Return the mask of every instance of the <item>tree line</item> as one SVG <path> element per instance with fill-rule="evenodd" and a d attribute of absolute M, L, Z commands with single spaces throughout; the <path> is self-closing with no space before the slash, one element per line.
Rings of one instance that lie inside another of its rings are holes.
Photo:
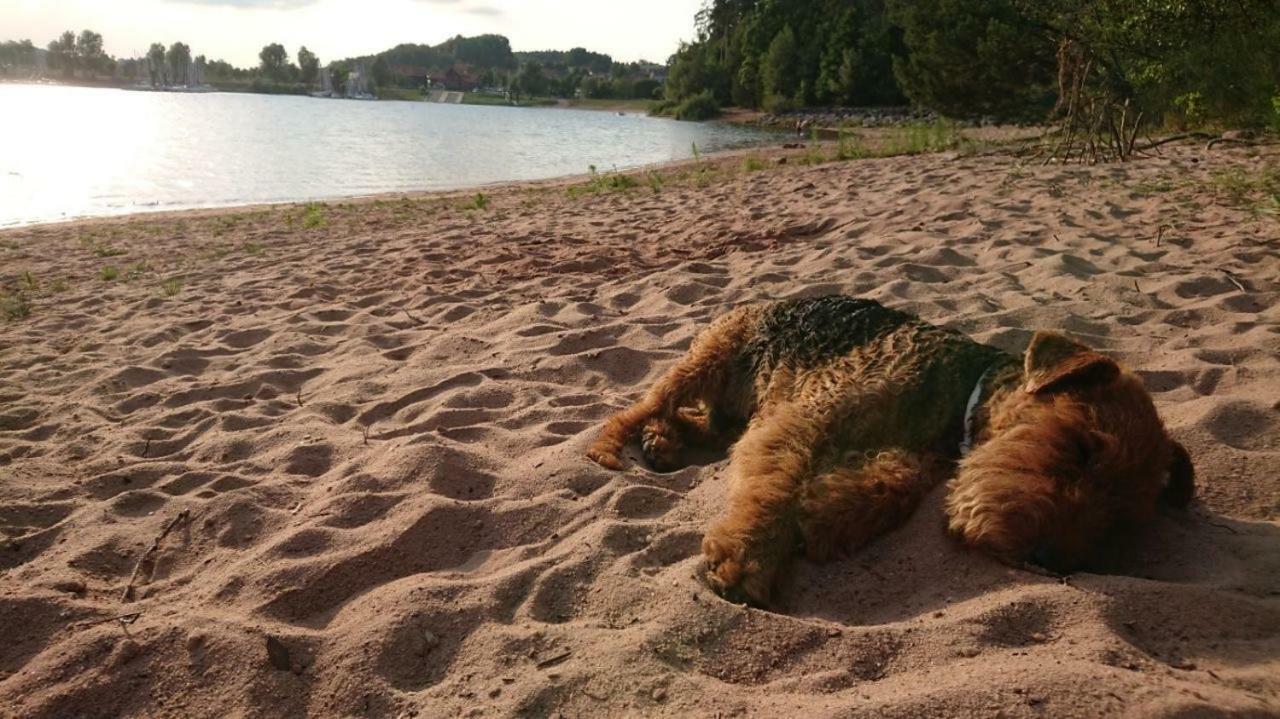
<path fill-rule="evenodd" d="M 144 57 L 116 60 L 103 51 L 103 36 L 88 29 L 77 35 L 70 30 L 47 44 L 47 68 L 67 79 L 93 79 L 103 76 L 127 79 L 143 78 L 152 85 L 179 84 L 186 76 L 186 69 L 192 62 L 202 67 L 205 80 L 225 85 L 234 84 L 265 92 L 302 92 L 318 83 L 322 68 L 329 69 L 334 85 L 340 87 L 356 66 L 364 66 L 374 87 L 414 90 L 456 76 L 470 88 L 504 89 L 517 98 L 531 96 L 652 99 L 660 95 L 662 66 L 647 62 L 618 63 L 609 55 L 579 47 L 564 51 L 513 52 L 507 37 L 491 34 L 470 37 L 456 36 L 437 45 L 403 44 L 377 54 L 332 61 L 326 67 L 315 53 L 303 46 L 294 54 L 277 42 L 262 47 L 255 67 L 245 68 L 193 54 L 186 42 L 152 43 Z M 37 63 L 37 49 L 31 40 L 0 42 L 0 75 L 29 75 Z"/>
<path fill-rule="evenodd" d="M 689 102 L 781 110 L 803 106 L 871 106 L 913 103 L 951 117 L 1036 121 L 1069 115 L 1105 124 L 1121 118 L 1142 123 L 1207 123 L 1256 124 L 1275 120 L 1280 113 L 1280 10 L 1272 0 L 860 0 L 709 0 L 697 17 L 698 35 L 673 55 L 665 95 L 669 107 Z"/>

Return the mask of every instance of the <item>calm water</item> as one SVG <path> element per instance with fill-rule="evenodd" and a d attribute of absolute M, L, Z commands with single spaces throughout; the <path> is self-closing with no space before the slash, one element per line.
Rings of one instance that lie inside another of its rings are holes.
<path fill-rule="evenodd" d="M 0 226 L 141 211 L 329 198 L 399 191 L 452 189 L 510 180 L 538 179 L 586 172 L 590 164 L 604 170 L 690 157 L 693 143 L 703 152 L 761 142 L 761 133 L 723 125 L 686 123 L 608 112 L 445 105 L 416 102 L 365 102 L 239 94 L 192 95 L 46 86 L 0 85 Z"/>

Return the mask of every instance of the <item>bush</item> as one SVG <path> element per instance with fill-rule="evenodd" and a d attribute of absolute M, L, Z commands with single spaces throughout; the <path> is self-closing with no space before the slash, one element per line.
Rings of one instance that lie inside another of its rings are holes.
<path fill-rule="evenodd" d="M 796 109 L 796 104 L 792 99 L 782 95 L 774 94 L 766 96 L 762 104 L 762 108 L 767 112 L 776 114 L 789 112 Z"/>
<path fill-rule="evenodd" d="M 704 91 L 686 99 L 677 106 L 674 113 L 677 120 L 699 121 L 714 118 L 720 114 L 720 105 L 710 91 Z"/>
<path fill-rule="evenodd" d="M 649 105 L 648 109 L 649 115 L 658 116 L 673 116 L 679 103 L 673 100 L 660 99 L 652 101 Z"/>

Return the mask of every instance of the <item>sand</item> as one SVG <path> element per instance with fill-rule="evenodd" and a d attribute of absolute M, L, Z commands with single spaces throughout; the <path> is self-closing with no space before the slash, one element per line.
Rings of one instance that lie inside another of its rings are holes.
<path fill-rule="evenodd" d="M 168 214 L 18 229 L 0 233 L 0 287 L 34 283 L 28 316 L 0 326 L 0 717 L 551 716 L 1280 716 L 1280 223 L 1268 198 L 1249 194 L 1247 180 L 1280 162 L 1280 149 L 1185 145 L 1125 166 L 1047 168 L 1006 155 L 939 154 L 803 166 L 796 150 L 785 165 L 747 173 L 737 158 L 667 169 L 662 186 L 593 193 L 554 182 L 492 189 L 479 204 L 467 193 L 325 205 Z M 595 427 L 668 367 L 707 320 L 740 302 L 835 292 L 863 294 L 1017 352 L 1036 328 L 1062 329 L 1120 358 L 1144 377 L 1171 431 L 1194 456 L 1200 498 L 1189 512 L 1164 515 L 1100 571 L 1058 580 L 1005 567 L 946 540 L 936 490 L 908 524 L 846 560 L 799 567 L 776 613 L 744 608 L 718 599 L 698 580 L 700 532 L 723 506 L 727 481 L 723 456 L 663 475 L 636 464 L 613 474 L 582 459 Z M 141 558 L 130 602 L 122 596 Z"/>

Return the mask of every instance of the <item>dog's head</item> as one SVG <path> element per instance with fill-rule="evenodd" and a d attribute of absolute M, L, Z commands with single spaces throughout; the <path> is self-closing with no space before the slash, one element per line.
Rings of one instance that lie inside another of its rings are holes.
<path fill-rule="evenodd" d="M 1109 532 L 1150 519 L 1161 499 L 1175 506 L 1186 506 L 1193 494 L 1193 469 L 1186 449 L 1169 437 L 1141 380 L 1098 352 L 1058 334 L 1037 332 L 1025 354 L 1022 386 L 994 398 L 988 409 L 987 439 L 964 460 L 946 501 L 950 530 L 968 545 L 985 550 L 1012 564 L 1032 561 L 1054 571 L 1068 572 L 1090 559 Z"/>

